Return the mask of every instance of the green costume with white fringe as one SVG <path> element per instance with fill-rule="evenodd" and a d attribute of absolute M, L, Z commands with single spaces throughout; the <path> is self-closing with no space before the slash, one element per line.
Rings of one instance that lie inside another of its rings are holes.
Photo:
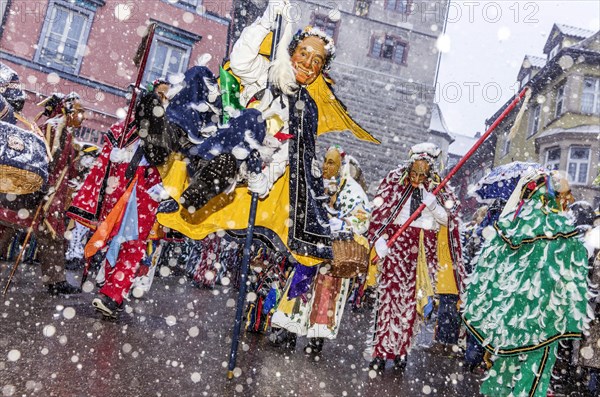
<path fill-rule="evenodd" d="M 564 213 L 557 210 L 558 206 L 552 194 L 548 193 L 548 176 L 537 174 L 535 178 L 528 180 L 520 192 L 520 205 L 502 215 L 494 226 L 493 236 L 484 245 L 475 270 L 467 281 L 468 286 L 464 295 L 464 320 L 468 329 L 487 350 L 496 356 L 496 360 L 481 388 L 481 393 L 490 396 L 519 396 L 546 397 L 559 340 L 581 338 L 581 331 L 589 326 L 590 316 L 587 305 L 587 252 L 570 218 Z"/>

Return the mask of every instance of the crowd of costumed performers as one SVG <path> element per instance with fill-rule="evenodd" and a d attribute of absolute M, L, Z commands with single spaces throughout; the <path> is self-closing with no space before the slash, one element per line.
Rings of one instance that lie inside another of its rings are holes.
<path fill-rule="evenodd" d="M 288 1 L 270 0 L 265 13 L 243 30 L 217 76 L 205 66 L 193 66 L 178 79 L 167 76 L 135 91 L 126 118 L 109 127 L 101 148 L 77 146 L 73 132 L 86 120 L 81 100 L 76 93 L 49 95 L 38 104 L 43 108 L 32 122 L 21 113 L 27 99 L 16 71 L 0 63 L 0 255 L 3 260 L 24 256 L 39 261 L 43 286 L 53 295 L 79 294 L 82 288 L 67 282 L 67 271 L 82 272 L 81 279 L 96 289 L 91 305 L 106 318 L 117 319 L 129 297 L 150 294 L 154 277 L 175 273 L 187 276 L 200 288 L 241 287 L 248 276 L 248 298 L 243 313 L 245 332 L 263 333 L 274 346 L 295 350 L 298 338 L 307 338 L 303 350 L 308 355 L 321 355 L 327 340 L 335 340 L 350 308 L 373 310 L 364 352 L 374 377 L 388 369 L 402 374 L 424 322 L 435 326 L 428 354 L 463 355 L 469 370 L 488 374 L 480 389 L 485 396 L 544 396 L 553 385 L 553 368 L 566 353 L 569 364 L 588 368 L 591 390 L 596 390 L 599 364 L 593 358 L 599 333 L 593 281 L 600 277 L 599 211 L 583 201 L 575 202 L 566 177 L 534 163 L 510 163 L 493 169 L 476 185 L 473 193 L 481 205 L 470 223 L 460 220 L 460 203 L 440 173 L 441 149 L 430 141 L 413 145 L 401 165 L 389 172 L 369 198 L 366 178 L 357 160 L 337 144 L 318 154 L 317 138 L 326 133 L 349 131 L 357 139 L 375 145 L 380 142 L 355 122 L 333 92 L 334 82 L 328 73 L 336 53 L 333 38 L 311 26 L 296 31 L 291 22 L 277 17 Z M 248 248 L 243 242 L 251 230 L 253 238 Z M 567 342 L 584 338 L 580 345 Z M 363 304 L 368 295 L 373 306 Z"/>

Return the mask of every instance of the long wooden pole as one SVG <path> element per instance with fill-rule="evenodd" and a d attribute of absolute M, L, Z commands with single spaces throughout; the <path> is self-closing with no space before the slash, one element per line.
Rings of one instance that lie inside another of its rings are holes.
<path fill-rule="evenodd" d="M 525 87 L 513 100 L 505 110 L 501 114 L 481 137 L 451 170 L 448 174 L 434 190 L 432 193 L 435 197 L 448 182 L 482 144 L 487 138 L 497 127 L 508 114 L 515 108 L 518 103 L 525 95 L 529 87 Z M 400 236 L 421 213 L 425 209 L 425 204 L 421 202 L 421 204 L 402 226 L 387 242 L 387 246 L 391 247 L 396 239 Z M 380 258 L 376 255 L 373 259 L 374 263 Z"/>
<path fill-rule="evenodd" d="M 6 294 L 25 250 L 29 241 L 38 217 L 43 210 L 44 213 L 48 210 L 54 199 L 57 193 L 57 189 L 61 184 L 65 177 L 68 170 L 68 165 L 62 171 L 57 181 L 54 186 L 55 190 L 51 195 L 41 201 L 37 208 L 31 223 L 29 227 L 21 249 L 10 274 L 5 287 L 3 291 L 3 296 Z"/>
<path fill-rule="evenodd" d="M 5 287 L 3 291 L 3 297 L 7 293 L 14 275 L 17 269 L 29 241 L 31 237 L 32 231 L 38 217 L 42 209 L 44 202 L 42 201 L 38 206 L 35 213 L 32 221 L 29 227 L 20 251 L 17 257 L 10 274 Z"/>
<path fill-rule="evenodd" d="M 128 129 L 131 117 L 136 103 L 138 90 L 140 89 L 140 85 L 142 81 L 145 70 L 151 47 L 155 31 L 156 26 L 155 22 L 148 27 L 148 33 L 145 46 L 144 53 L 141 60 L 135 84 L 133 88 L 131 99 L 128 108 L 127 114 L 124 123 L 122 134 L 119 141 L 119 148 L 122 148 L 123 146 L 129 131 Z"/>
<path fill-rule="evenodd" d="M 243 250 L 243 256 L 241 270 L 240 285 L 237 302 L 236 315 L 235 320 L 228 366 L 227 377 L 229 380 L 233 379 L 239 341 L 244 307 L 245 307 L 247 274 L 250 260 L 250 254 L 258 202 L 259 197 L 257 193 L 252 193 L 249 214 L 247 233 Z M 278 14 L 276 18 L 270 57 L 272 61 L 275 56 L 275 52 L 280 39 L 282 24 L 282 15 Z M 257 173 L 261 172 L 260 161 L 260 156 L 257 151 L 253 151 L 248 161 L 248 171 Z"/>

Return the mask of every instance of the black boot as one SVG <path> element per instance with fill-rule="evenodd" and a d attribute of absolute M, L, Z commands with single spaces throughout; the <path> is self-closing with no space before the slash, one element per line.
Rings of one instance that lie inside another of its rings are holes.
<path fill-rule="evenodd" d="M 396 356 L 394 360 L 394 370 L 400 371 L 404 371 L 405 367 L 406 369 L 407 361 L 406 356 Z"/>
<path fill-rule="evenodd" d="M 384 370 L 385 369 L 386 361 L 384 358 L 380 357 L 376 357 L 370 362 L 369 367 L 369 369 L 374 370 L 381 374 Z"/>
<path fill-rule="evenodd" d="M 80 293 L 83 291 L 81 289 L 70 284 L 66 281 L 61 281 L 59 282 L 47 285 L 48 291 L 51 295 L 55 296 L 60 294 L 61 295 L 68 295 Z"/>
<path fill-rule="evenodd" d="M 120 305 L 115 301 L 109 297 L 105 295 L 100 293 L 97 297 L 93 299 L 92 304 L 96 310 L 100 312 L 103 316 L 113 318 L 117 318 Z"/>
<path fill-rule="evenodd" d="M 135 120 L 137 131 L 142 143 L 141 147 L 146 158 L 151 165 L 159 166 L 165 163 L 170 153 L 173 149 L 169 135 L 165 114 L 165 110 L 158 95 L 153 92 L 146 92 L 142 96 L 136 106 L 135 113 Z"/>
<path fill-rule="evenodd" d="M 280 347 L 284 347 L 291 350 L 294 350 L 296 346 L 297 336 L 295 333 L 290 332 L 285 329 L 281 328 L 273 328 L 269 336 L 269 341 L 275 346 Z"/>
<path fill-rule="evenodd" d="M 304 351 L 307 354 L 315 354 L 317 355 L 321 353 L 323 346 L 324 342 L 324 338 L 309 338 L 309 343 L 305 346 Z"/>
<path fill-rule="evenodd" d="M 174 198 L 170 198 L 168 199 L 163 201 L 159 203 L 157 210 L 157 213 L 172 213 L 178 211 L 180 206 L 176 199 L 172 199 Z"/>
<path fill-rule="evenodd" d="M 211 199 L 227 189 L 233 183 L 237 173 L 238 168 L 236 159 L 232 154 L 224 153 L 215 157 L 195 173 L 189 186 L 182 195 L 180 201 L 184 208 L 188 209 L 192 207 L 196 210 L 200 209 Z"/>

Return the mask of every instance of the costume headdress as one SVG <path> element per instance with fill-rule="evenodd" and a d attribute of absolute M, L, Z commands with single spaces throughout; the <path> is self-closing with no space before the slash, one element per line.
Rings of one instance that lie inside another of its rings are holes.
<path fill-rule="evenodd" d="M 337 144 L 332 144 L 334 145 L 329 146 L 326 152 L 328 152 L 331 150 L 337 150 L 343 160 L 346 154 L 346 153 L 341 146 Z"/>
<path fill-rule="evenodd" d="M 24 102 L 27 98 L 26 94 L 23 90 L 18 74 L 11 68 L 1 63 L 0 64 L 0 93 L 13 108 L 14 110 L 19 111 L 22 109 Z"/>
<path fill-rule="evenodd" d="M 324 63 L 323 70 L 326 71 L 330 69 L 331 63 L 335 57 L 335 47 L 334 40 L 324 32 L 318 28 L 310 26 L 306 26 L 303 30 L 298 30 L 292 39 L 288 47 L 288 52 L 290 56 L 291 56 L 300 42 L 306 38 L 311 36 L 320 38 L 325 44 L 326 58 Z"/>
<path fill-rule="evenodd" d="M 79 100 L 80 96 L 76 92 L 72 92 L 67 95 L 60 93 L 54 93 L 50 96 L 36 105 L 40 106 L 44 106 L 44 110 L 35 118 L 37 119 L 43 115 L 50 119 L 59 115 L 62 114 L 66 115 L 72 112 L 75 101 Z"/>
<path fill-rule="evenodd" d="M 170 86 L 170 84 L 168 81 L 161 79 L 157 79 L 147 85 L 147 91 L 152 92 L 150 91 L 154 91 L 159 85 L 165 84 Z"/>
<path fill-rule="evenodd" d="M 418 160 L 423 160 L 427 161 L 430 166 L 432 171 L 435 168 L 437 160 L 442 150 L 436 145 L 429 142 L 425 142 L 412 146 L 409 152 L 408 166 Z"/>

